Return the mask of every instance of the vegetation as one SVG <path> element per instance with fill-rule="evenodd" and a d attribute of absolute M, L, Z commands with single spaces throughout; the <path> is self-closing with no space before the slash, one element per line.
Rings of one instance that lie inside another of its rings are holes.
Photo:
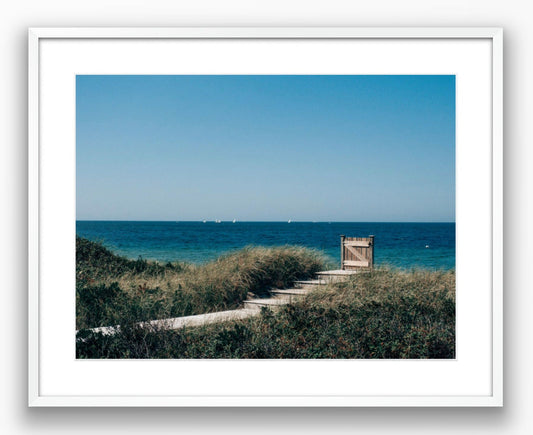
<path fill-rule="evenodd" d="M 141 259 L 131 260 L 115 255 L 100 244 L 76 237 L 76 328 L 80 329 L 127 324 L 140 321 L 177 317 L 238 308 L 249 294 L 260 296 L 266 294 L 270 288 L 289 286 L 295 280 L 308 278 L 325 267 L 325 259 L 319 252 L 305 248 L 288 246 L 271 248 L 251 247 L 223 256 L 213 262 L 202 265 L 175 263 L 162 264 Z"/>
<path fill-rule="evenodd" d="M 171 265 L 125 260 L 111 254 L 100 246 L 78 238 L 78 243 L 89 249 L 91 262 L 81 254 L 77 264 L 79 281 L 77 290 L 79 323 L 91 326 L 120 324 L 122 328 L 120 333 L 108 337 L 86 329 L 78 333 L 77 358 L 455 358 L 455 271 L 406 271 L 383 269 L 353 276 L 350 280 L 331 284 L 309 294 L 298 302 L 274 312 L 263 310 L 259 316 L 221 324 L 175 330 L 161 330 L 134 325 L 133 319 L 154 319 L 237 307 L 250 290 L 259 295 L 271 287 L 285 286 L 295 279 L 306 277 L 323 268 L 323 260 L 316 252 L 294 247 L 272 248 L 249 248 L 226 256 L 205 266 Z M 93 269 L 91 284 L 84 274 Z M 100 259 L 105 267 L 104 272 L 98 266 Z"/>

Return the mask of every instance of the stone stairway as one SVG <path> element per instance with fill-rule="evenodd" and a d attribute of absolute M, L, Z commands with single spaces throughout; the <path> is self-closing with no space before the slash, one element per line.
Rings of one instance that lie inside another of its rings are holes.
<path fill-rule="evenodd" d="M 311 280 L 295 281 L 293 288 L 281 289 L 273 289 L 269 291 L 270 297 L 251 299 L 244 301 L 244 307 L 240 309 L 175 318 L 165 319 L 138 323 L 142 326 L 166 329 L 177 329 L 214 323 L 218 323 L 232 320 L 248 318 L 259 314 L 262 307 L 274 310 L 282 306 L 292 303 L 300 298 L 304 297 L 309 292 L 323 285 L 348 278 L 352 274 L 358 273 L 357 271 L 336 270 L 330 271 L 317 272 L 316 279 Z M 112 335 L 120 331 L 120 326 L 98 327 L 90 330 L 101 333 L 105 335 Z"/>

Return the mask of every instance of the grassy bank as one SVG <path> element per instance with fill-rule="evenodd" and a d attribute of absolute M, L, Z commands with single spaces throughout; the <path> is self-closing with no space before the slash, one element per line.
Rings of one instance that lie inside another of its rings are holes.
<path fill-rule="evenodd" d="M 77 358 L 455 358 L 455 272 L 403 271 L 384 269 L 354 276 L 348 281 L 329 285 L 308 295 L 302 300 L 273 313 L 265 310 L 260 316 L 234 322 L 173 331 L 151 330 L 127 326 L 120 335 L 108 336 L 87 332 L 80 334 L 85 340 L 77 344 Z M 221 260 L 248 257 L 253 250 L 247 250 Z"/>
<path fill-rule="evenodd" d="M 251 247 L 223 256 L 215 261 L 202 265 L 179 263 L 161 263 L 142 260 L 130 260 L 116 255 L 101 245 L 79 237 L 76 240 L 76 328 L 81 329 L 101 326 L 124 325 L 139 321 L 177 317 L 238 308 L 250 293 L 260 297 L 271 288 L 287 286 L 295 280 L 311 277 L 315 272 L 324 268 L 326 260 L 318 252 L 305 248 L 288 246 L 271 248 Z"/>

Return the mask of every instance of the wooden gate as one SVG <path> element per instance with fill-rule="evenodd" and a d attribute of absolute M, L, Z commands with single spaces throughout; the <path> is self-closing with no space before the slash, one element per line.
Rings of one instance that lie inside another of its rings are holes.
<path fill-rule="evenodd" d="M 374 236 L 372 235 L 366 238 L 358 237 L 347 237 L 343 235 L 341 237 L 341 270 L 352 270 L 364 268 L 373 268 L 374 262 Z"/>

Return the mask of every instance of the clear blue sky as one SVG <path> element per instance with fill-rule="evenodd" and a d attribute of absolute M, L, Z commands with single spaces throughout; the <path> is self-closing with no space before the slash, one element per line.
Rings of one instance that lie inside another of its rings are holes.
<path fill-rule="evenodd" d="M 455 221 L 455 76 L 88 76 L 76 79 L 77 153 L 77 220 L 207 220 L 304 221 Z"/>

